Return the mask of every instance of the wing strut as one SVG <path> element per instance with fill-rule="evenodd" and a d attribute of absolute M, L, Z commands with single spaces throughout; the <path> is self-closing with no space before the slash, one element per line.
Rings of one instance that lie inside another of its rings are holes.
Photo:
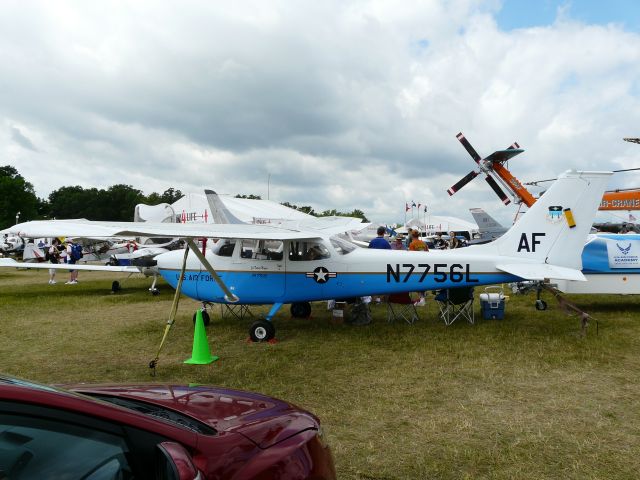
<path fill-rule="evenodd" d="M 175 322 L 175 318 L 180 298 L 182 285 L 185 273 L 188 254 L 190 248 L 189 244 L 185 249 L 180 275 L 176 288 L 172 305 L 170 312 L 169 318 L 166 324 L 165 330 L 159 347 L 155 358 L 149 363 L 149 367 L 151 370 L 151 375 L 155 377 L 155 371 L 159 358 L 160 353 L 167 338 L 169 332 Z"/>
<path fill-rule="evenodd" d="M 186 241 L 188 245 L 199 260 L 203 264 L 207 270 L 212 276 L 214 280 L 222 290 L 224 292 L 226 301 L 231 303 L 235 303 L 239 301 L 239 298 L 231 292 L 213 268 L 208 260 L 206 260 L 205 256 L 200 252 L 192 238 L 188 238 Z"/>

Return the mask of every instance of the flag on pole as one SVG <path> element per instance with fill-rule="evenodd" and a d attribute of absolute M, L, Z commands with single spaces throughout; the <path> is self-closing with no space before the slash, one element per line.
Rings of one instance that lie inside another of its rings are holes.
<path fill-rule="evenodd" d="M 409 204 L 407 203 L 405 203 L 405 212 L 409 211 L 410 209 Z"/>
<path fill-rule="evenodd" d="M 424 205 L 424 213 L 427 213 L 427 205 Z"/>
<path fill-rule="evenodd" d="M 416 207 L 416 205 L 415 201 L 412 201 L 412 205 L 411 206 L 412 208 Z"/>
<path fill-rule="evenodd" d="M 635 216 L 630 213 L 629 214 L 629 221 L 631 222 L 635 222 L 637 220 Z"/>

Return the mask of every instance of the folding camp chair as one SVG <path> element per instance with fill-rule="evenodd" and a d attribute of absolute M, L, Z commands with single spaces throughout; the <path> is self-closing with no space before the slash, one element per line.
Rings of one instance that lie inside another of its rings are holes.
<path fill-rule="evenodd" d="M 396 320 L 403 320 L 410 324 L 412 324 L 419 318 L 417 310 L 408 292 L 402 293 L 388 295 L 386 303 L 387 303 L 387 321 L 390 323 Z"/>
<path fill-rule="evenodd" d="M 440 309 L 440 316 L 444 321 L 447 326 L 452 324 L 459 317 L 465 319 L 472 324 L 474 323 L 474 311 L 473 307 L 474 295 L 473 287 L 459 287 L 461 288 L 442 289 L 436 293 L 435 300 L 438 304 Z"/>
<path fill-rule="evenodd" d="M 220 304 L 221 314 L 221 318 L 230 318 L 232 317 L 242 321 L 244 318 L 253 317 L 251 310 L 249 305 L 237 304 Z"/>

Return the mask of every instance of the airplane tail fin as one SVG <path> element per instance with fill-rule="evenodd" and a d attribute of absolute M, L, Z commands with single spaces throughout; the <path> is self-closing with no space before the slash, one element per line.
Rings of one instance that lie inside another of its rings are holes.
<path fill-rule="evenodd" d="M 481 208 L 472 208 L 470 211 L 478 227 L 479 232 L 482 237 L 488 236 L 496 238 L 508 230 Z"/>
<path fill-rule="evenodd" d="M 600 202 L 612 172 L 587 172 L 567 171 L 555 182 L 505 234 L 490 244 L 483 246 L 487 249 L 496 249 L 498 254 L 506 257 L 504 264 L 497 267 L 503 270 L 521 276 L 525 269 L 531 273 L 527 277 L 533 277 L 533 263 L 543 263 L 548 265 L 538 273 L 542 276 L 544 269 L 548 274 L 543 278 L 564 278 L 568 276 L 583 277 L 577 270 L 582 270 L 581 254 Z"/>
<path fill-rule="evenodd" d="M 205 193 L 211 212 L 213 219 L 216 224 L 243 224 L 246 223 L 236 217 L 224 206 L 217 193 L 211 190 L 205 189 Z"/>

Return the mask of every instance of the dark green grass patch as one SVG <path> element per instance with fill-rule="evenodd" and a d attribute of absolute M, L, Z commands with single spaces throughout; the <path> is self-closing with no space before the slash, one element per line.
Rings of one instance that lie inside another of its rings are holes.
<path fill-rule="evenodd" d="M 48 285 L 46 272 L 1 272 L 0 277 L 0 355 L 3 371 L 44 382 L 159 382 L 204 383 L 257 391 L 279 397 L 313 411 L 322 419 L 341 479 L 470 478 L 636 478 L 640 465 L 640 384 L 640 298 L 611 296 L 571 296 L 570 300 L 587 309 L 598 321 L 598 332 L 593 322 L 582 337 L 578 318 L 566 316 L 549 297 L 549 310 L 540 313 L 533 308 L 534 296 L 510 297 L 504 321 L 482 321 L 476 304 L 476 325 L 458 322 L 447 328 L 439 319 L 431 297 L 415 326 L 403 322 L 387 323 L 385 305 L 372 305 L 374 324 L 364 327 L 329 324 L 330 314 L 323 303 L 314 303 L 312 319 L 291 319 L 286 307 L 276 317 L 278 344 L 247 344 L 247 330 L 253 319 L 221 318 L 219 306 L 211 309 L 212 323 L 207 330 L 212 351 L 222 359 L 208 367 L 182 364 L 191 352 L 193 333 L 192 314 L 200 305 L 191 299 L 182 298 L 176 323 L 160 356 L 156 378 L 151 377 L 147 364 L 157 353 L 174 291 L 163 283 L 158 297 L 148 294 L 149 280 L 131 277 L 117 295 L 109 293 L 114 275 L 81 272 L 79 285 Z M 266 307 L 254 307 L 253 315 L 266 314 Z"/>

